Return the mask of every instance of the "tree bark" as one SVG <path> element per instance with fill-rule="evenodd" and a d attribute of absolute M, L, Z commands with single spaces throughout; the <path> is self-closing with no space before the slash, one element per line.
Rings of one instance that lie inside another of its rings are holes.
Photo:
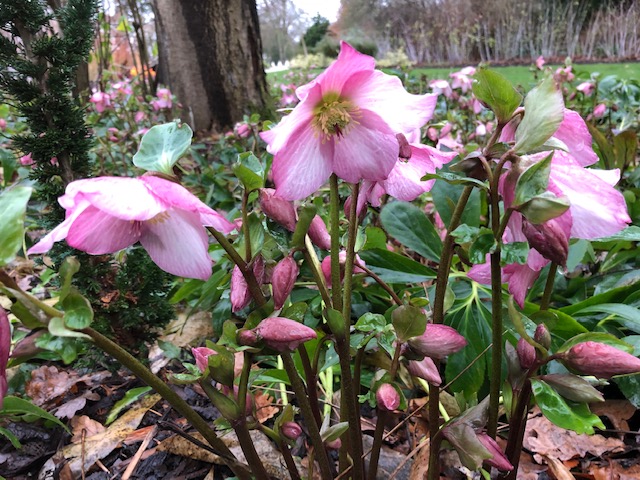
<path fill-rule="evenodd" d="M 183 119 L 195 130 L 211 130 L 219 132 L 232 126 L 246 114 L 257 112 L 267 116 L 271 110 L 265 74 L 262 59 L 262 48 L 255 0 L 155 0 L 154 4 L 156 17 L 160 60 L 159 73 L 183 106 Z"/>

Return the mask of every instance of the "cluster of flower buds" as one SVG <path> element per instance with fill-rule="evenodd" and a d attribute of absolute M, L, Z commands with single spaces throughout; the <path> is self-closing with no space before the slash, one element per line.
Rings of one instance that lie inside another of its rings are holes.
<path fill-rule="evenodd" d="M 294 320 L 282 317 L 270 317 L 261 321 L 259 325 L 253 329 L 249 330 L 239 330 L 237 338 L 238 342 L 242 345 L 257 346 L 263 343 L 268 347 L 279 352 L 289 352 L 294 350 L 301 344 L 307 341 L 317 338 L 316 332 L 312 329 Z"/>

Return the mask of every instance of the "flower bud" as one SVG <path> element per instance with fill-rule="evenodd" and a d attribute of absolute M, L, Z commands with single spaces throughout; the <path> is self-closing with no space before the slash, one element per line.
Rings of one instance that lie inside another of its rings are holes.
<path fill-rule="evenodd" d="M 309 340 L 317 338 L 316 332 L 312 329 L 296 321 L 282 317 L 270 317 L 265 319 L 253 330 L 262 341 L 269 347 L 279 352 L 292 351 L 296 349 L 299 345 Z"/>
<path fill-rule="evenodd" d="M 314 245 L 321 249 L 326 250 L 331 250 L 331 237 L 324 222 L 320 216 L 315 215 L 310 224 L 308 232 L 309 237 Z"/>
<path fill-rule="evenodd" d="M 615 375 L 622 375 L 640 372 L 640 359 L 628 353 L 609 345 L 597 342 L 587 341 L 575 345 L 565 353 L 561 359 L 567 367 L 585 375 L 591 375 L 601 378 L 607 379 Z"/>
<path fill-rule="evenodd" d="M 378 407 L 382 410 L 389 411 L 394 411 L 399 407 L 400 403 L 400 398 L 399 394 L 395 388 L 391 384 L 385 383 L 380 385 L 376 392 L 376 399 Z"/>
<path fill-rule="evenodd" d="M 416 377 L 421 378 L 433 385 L 438 386 L 442 383 L 441 377 L 438 370 L 435 365 L 434 361 L 429 357 L 425 357 L 420 361 L 410 360 L 407 367 L 410 374 Z"/>
<path fill-rule="evenodd" d="M 606 111 L 606 105 L 603 103 L 601 103 L 594 107 L 593 113 L 593 117 L 596 118 L 600 118 L 604 116 Z"/>
<path fill-rule="evenodd" d="M 291 292 L 293 288 L 299 272 L 298 265 L 292 256 L 287 256 L 277 264 L 273 271 L 271 279 L 275 309 L 280 309 Z"/>
<path fill-rule="evenodd" d="M 260 340 L 256 332 L 253 330 L 239 329 L 236 334 L 236 340 L 239 345 L 246 346 L 254 346 L 258 345 Z"/>
<path fill-rule="evenodd" d="M 254 258 L 252 265 L 252 270 L 258 284 L 263 284 L 265 279 L 265 265 L 264 258 L 260 254 Z"/>
<path fill-rule="evenodd" d="M 10 352 L 11 342 L 11 324 L 5 311 L 0 305 L 0 409 L 2 408 L 3 402 L 7 392 L 8 388 L 6 373 L 6 369 Z"/>
<path fill-rule="evenodd" d="M 496 441 L 485 433 L 478 433 L 477 438 L 482 444 L 494 457 L 485 461 L 486 463 L 502 471 L 510 471 L 514 468 L 502 451 Z"/>
<path fill-rule="evenodd" d="M 290 231 L 294 231 L 296 224 L 296 214 L 295 209 L 292 203 L 275 195 L 275 190 L 268 188 L 261 188 L 259 195 L 259 201 L 261 208 L 267 217 L 279 224 Z"/>
<path fill-rule="evenodd" d="M 322 271 L 328 286 L 330 287 L 332 283 L 331 274 L 331 255 L 327 255 L 321 262 L 321 269 Z M 339 254 L 340 276 L 342 282 L 344 276 L 344 267 L 346 260 L 346 252 L 342 250 Z M 354 265 L 353 272 L 354 274 L 361 273 L 366 273 L 363 269 L 358 266 Z M 365 263 L 359 256 L 357 253 L 355 256 L 355 262 L 364 265 Z"/>
<path fill-rule="evenodd" d="M 241 310 L 249 304 L 251 300 L 251 295 L 246 280 L 239 267 L 237 265 L 233 267 L 230 288 L 230 299 L 232 306 L 232 312 L 236 312 Z"/>
<path fill-rule="evenodd" d="M 284 422 L 281 426 L 281 434 L 286 438 L 290 440 L 297 440 L 302 433 L 302 429 L 298 423 L 291 421 L 287 421 L 289 422 Z"/>
<path fill-rule="evenodd" d="M 466 339 L 451 327 L 440 324 L 427 324 L 425 331 L 422 335 L 408 339 L 408 343 L 412 350 L 427 357 L 441 359 L 462 349 L 467 343 Z"/>
<path fill-rule="evenodd" d="M 0 131 L 5 131 L 7 127 L 7 122 L 4 118 L 0 118 Z"/>
<path fill-rule="evenodd" d="M 407 139 L 404 134 L 400 133 L 395 135 L 397 139 L 399 144 L 399 152 L 398 157 L 407 160 L 411 158 L 412 153 L 410 145 Z"/>
<path fill-rule="evenodd" d="M 539 324 L 536 328 L 534 335 L 534 340 L 546 349 L 549 349 L 551 345 L 551 337 L 550 333 L 545 324 Z"/>
<path fill-rule="evenodd" d="M 191 349 L 196 362 L 196 365 L 203 374 L 208 367 L 208 356 L 217 354 L 217 352 L 209 348 L 205 347 L 196 347 Z"/>
<path fill-rule="evenodd" d="M 334 450 L 338 450 L 341 448 L 342 444 L 341 440 L 342 439 L 338 438 L 337 439 L 330 441 L 325 442 L 325 445 L 327 449 Z"/>
<path fill-rule="evenodd" d="M 592 386 L 589 382 L 582 378 L 571 374 L 552 374 L 541 376 L 540 379 L 547 383 L 563 397 L 569 400 L 581 403 L 603 402 L 604 400 L 602 393 Z"/>
<path fill-rule="evenodd" d="M 43 349 L 39 348 L 36 344 L 36 340 L 40 337 L 45 334 L 46 330 L 40 329 L 17 342 L 14 346 L 11 353 L 11 358 L 15 358 L 24 360 L 33 356 L 43 351 Z"/>
<path fill-rule="evenodd" d="M 556 219 L 552 219 L 537 225 L 529 222 L 523 217 L 522 226 L 522 230 L 530 246 L 536 250 L 544 257 L 559 265 L 565 265 L 567 260 L 568 252 L 568 237 L 563 230 L 560 224 Z"/>
<path fill-rule="evenodd" d="M 536 360 L 536 352 L 535 347 L 528 343 L 524 338 L 520 338 L 517 343 L 516 350 L 521 368 L 527 370 L 535 364 Z"/>

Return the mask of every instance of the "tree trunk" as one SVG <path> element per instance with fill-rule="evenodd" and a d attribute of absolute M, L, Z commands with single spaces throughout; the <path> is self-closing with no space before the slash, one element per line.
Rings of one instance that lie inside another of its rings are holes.
<path fill-rule="evenodd" d="M 160 60 L 160 74 L 183 106 L 183 119 L 195 130 L 213 130 L 219 132 L 232 126 L 236 122 L 242 120 L 244 114 L 255 112 L 268 115 L 270 104 L 262 58 L 262 48 L 255 0 L 154 0 Z"/>

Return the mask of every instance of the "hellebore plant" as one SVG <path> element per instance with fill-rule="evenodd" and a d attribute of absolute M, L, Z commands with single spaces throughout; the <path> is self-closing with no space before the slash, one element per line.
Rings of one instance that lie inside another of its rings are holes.
<path fill-rule="evenodd" d="M 494 469 L 515 480 L 527 415 L 532 398 L 552 421 L 577 431 L 591 432 L 602 423 L 588 412 L 586 402 L 602 400 L 601 394 L 578 374 L 546 372 L 549 362 L 560 361 L 569 371 L 606 378 L 640 371 L 640 360 L 629 353 L 630 345 L 608 334 L 582 331 L 569 338 L 555 338 L 550 326 L 558 318 L 550 306 L 556 267 L 566 265 L 571 239 L 593 239 L 616 234 L 630 222 L 622 197 L 614 188 L 620 173 L 586 168 L 597 161 L 588 129 L 578 114 L 565 108 L 558 86 L 549 77 L 524 100 L 504 78 L 486 69 L 460 71 L 453 84 L 494 113 L 494 126 L 485 145 L 463 157 L 420 143 L 436 104 L 436 94 L 410 95 L 397 79 L 374 69 L 374 60 L 343 42 L 338 60 L 313 81 L 295 90 L 300 103 L 281 122 L 261 135 L 274 159 L 270 173 L 255 154 L 241 154 L 233 168 L 243 200 L 235 224 L 203 203 L 170 177 L 173 167 L 190 142 L 191 133 L 175 123 L 154 127 L 143 139 L 134 164 L 151 172 L 138 178 L 104 177 L 70 183 L 60 202 L 67 212 L 66 219 L 28 251 L 43 254 L 58 240 L 93 254 L 111 253 L 140 242 L 160 267 L 174 274 L 207 281 L 207 295 L 228 291 L 232 313 L 216 339 L 192 349 L 193 362 L 172 379 L 177 383 L 197 383 L 223 417 L 217 424 L 235 431 L 247 462 L 239 462 L 212 428 L 165 383 L 118 346 L 92 329 L 89 302 L 70 288 L 73 269 L 65 263 L 59 303 L 54 309 L 24 292 L 4 273 L 0 277 L 4 290 L 30 311 L 39 311 L 38 327 L 70 336 L 86 337 L 119 360 L 172 404 L 197 429 L 238 478 L 270 478 L 249 434 L 258 428 L 276 443 L 292 479 L 301 479 L 291 447 L 304 436 L 312 471 L 317 463 L 321 478 L 375 479 L 387 420 L 408 410 L 405 395 L 418 384 L 429 393 L 429 479 L 439 478 L 442 440 L 446 439 L 469 470 Z M 282 386 L 280 410 L 271 427 L 259 423 L 252 391 L 261 381 L 253 366 L 276 365 L 295 395 Z M 470 407 L 452 419 L 440 401 L 440 393 L 466 375 L 473 378 L 475 389 L 459 388 Z M 443 240 L 422 209 L 406 203 L 429 191 L 445 224 Z M 371 452 L 364 451 L 360 422 L 362 402 L 368 402 L 377 416 Z M 540 306 L 525 304 L 531 285 L 550 263 Z M 502 452 L 496 436 L 501 401 L 509 424 L 506 450 Z M 220 270 L 213 277 L 207 229 L 227 255 L 214 267 Z M 398 254 L 378 224 L 415 252 L 411 259 Z M 375 351 L 375 368 L 367 389 L 363 386 L 365 359 Z M 456 191 L 439 204 L 434 182 Z M 340 403 L 333 417 L 334 374 L 340 378 Z M 490 372 L 489 395 L 478 400 L 487 368 Z M 470 279 L 490 284 L 491 310 L 479 293 L 490 292 Z M 485 351 L 476 351 L 477 336 L 488 336 Z M 460 301 L 453 297 L 468 286 L 472 296 Z M 410 280 L 398 276 L 400 265 L 409 265 Z M 513 297 L 503 305 L 503 281 Z M 489 318 L 489 331 L 472 329 Z M 367 222 L 383 204 L 380 221 Z M 328 198 L 317 192 L 329 179 Z M 360 295 L 373 289 L 376 293 L 362 303 Z M 475 210 L 483 194 L 487 211 Z M 337 467 L 329 451 L 339 449 Z M 421 288 L 404 288 L 405 283 L 422 283 Z M 502 319 L 503 309 L 510 315 L 506 328 Z M 516 305 L 534 313 L 527 318 Z M 276 190 L 266 185 L 271 173 Z M 313 201 L 300 201 L 317 193 Z"/>

